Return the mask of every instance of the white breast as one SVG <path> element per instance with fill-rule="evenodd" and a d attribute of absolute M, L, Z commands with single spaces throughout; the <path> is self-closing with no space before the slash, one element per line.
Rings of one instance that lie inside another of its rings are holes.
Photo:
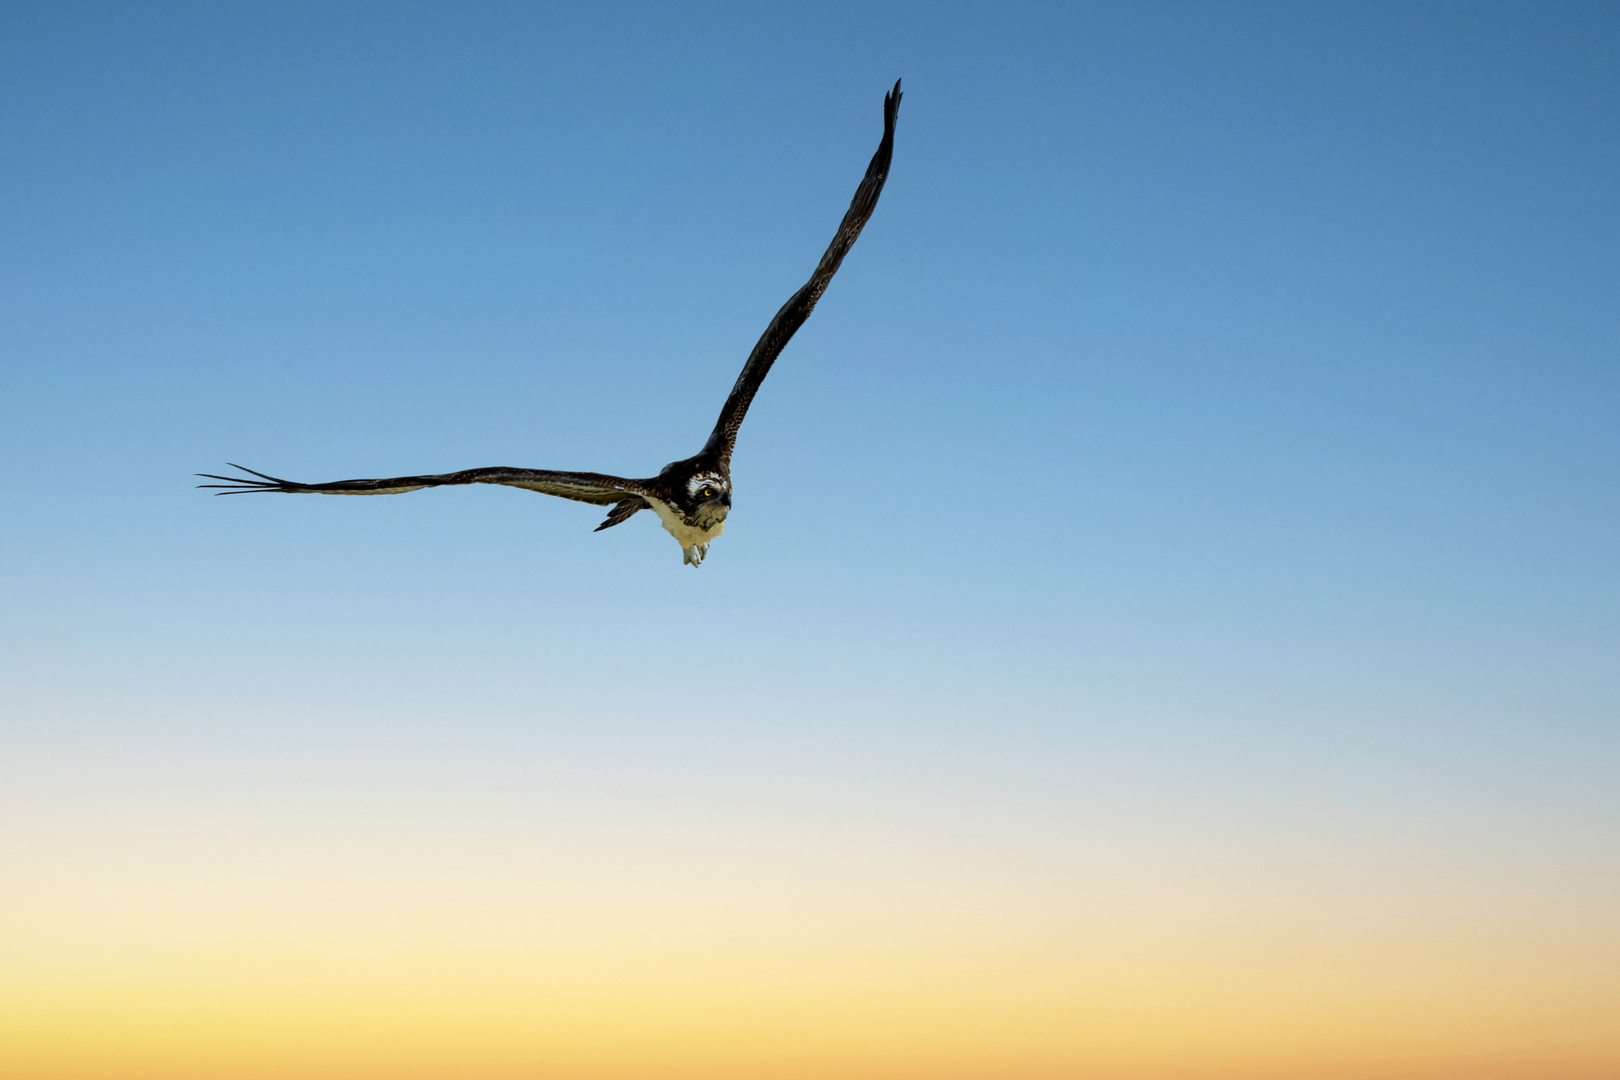
<path fill-rule="evenodd" d="M 707 544 L 724 531 L 724 521 L 707 530 L 688 525 L 669 505 L 658 499 L 650 496 L 643 496 L 657 514 L 663 526 L 680 544 L 684 548 Z"/>

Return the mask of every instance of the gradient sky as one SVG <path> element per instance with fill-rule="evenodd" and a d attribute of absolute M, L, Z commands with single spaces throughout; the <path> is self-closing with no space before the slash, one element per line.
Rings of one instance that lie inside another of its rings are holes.
<path fill-rule="evenodd" d="M 0 1073 L 20 1080 L 642 1078 L 1249 1080 L 1597 1080 L 1620 1067 L 1620 15 L 1613 4 L 536 5 L 0 3 Z M 210 498 L 190 485 L 228 460 L 309 481 L 509 464 L 645 475 L 698 449 L 755 336 L 816 263 L 880 135 L 883 91 L 906 78 L 892 175 L 870 227 L 756 399 L 737 448 L 735 513 L 698 572 L 648 514 L 598 535 L 599 509 L 484 486 L 374 499 Z"/>

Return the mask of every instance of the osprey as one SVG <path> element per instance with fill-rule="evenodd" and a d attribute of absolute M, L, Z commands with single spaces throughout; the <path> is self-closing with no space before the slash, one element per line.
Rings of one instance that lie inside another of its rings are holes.
<path fill-rule="evenodd" d="M 884 132 L 879 145 L 836 233 L 807 283 L 780 308 L 750 353 L 703 448 L 692 457 L 670 463 L 651 479 L 633 479 L 595 473 L 492 467 L 443 474 L 314 483 L 291 482 L 230 463 L 232 467 L 259 479 L 196 474 L 222 483 L 197 485 L 224 494 L 264 492 L 364 495 L 398 494 L 439 486 L 482 483 L 506 485 L 582 502 L 612 506 L 596 531 L 618 525 L 643 509 L 652 509 L 683 549 L 683 564 L 700 565 L 712 541 L 721 534 L 732 503 L 730 462 L 738 430 L 749 406 L 771 366 L 798 328 L 806 321 L 875 208 L 889 170 L 898 108 L 902 97 L 899 80 L 884 99 Z"/>

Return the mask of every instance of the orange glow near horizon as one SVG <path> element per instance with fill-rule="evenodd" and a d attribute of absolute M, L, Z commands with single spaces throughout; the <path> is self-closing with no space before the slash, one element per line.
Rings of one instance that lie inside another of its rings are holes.
<path fill-rule="evenodd" d="M 51 984 L 8 985 L 3 1002 L 8 1077 L 142 1077 L 759 1076 L 829 1077 L 1090 1076 L 1131 1078 L 1312 1076 L 1594 1078 L 1613 1073 L 1613 1006 L 1566 976 L 1531 990 L 1436 973 L 1433 960 L 1372 965 L 1343 956 L 1249 971 L 1211 956 L 1082 958 L 951 955 L 951 960 L 866 951 L 759 950 L 745 957 L 696 941 L 655 952 L 519 949 L 497 956 L 400 945 L 391 955 L 287 953 L 267 944 L 253 954 L 172 953 L 129 971 L 82 971 Z"/>
<path fill-rule="evenodd" d="M 1548 925 L 1506 910 L 1447 915 L 1440 906 L 1363 896 L 1277 898 L 1277 884 L 1185 879 L 1153 905 L 1130 886 L 1048 888 L 1038 904 L 963 877 L 952 887 L 911 889 L 850 879 L 805 883 L 782 867 L 738 868 L 710 892 L 702 883 L 715 867 L 682 866 L 679 852 L 660 863 L 500 871 L 482 856 L 461 858 L 461 875 L 431 885 L 426 875 L 329 859 L 327 872 L 281 883 L 241 865 L 191 872 L 189 900 L 166 868 L 35 876 L 30 900 L 13 888 L 0 932 L 0 1062 L 12 1080 L 503 1078 L 777 1077 L 818 1078 L 1094 1077 L 1109 1080 L 1365 1077 L 1387 1080 L 1597 1080 L 1620 1067 L 1615 945 L 1599 925 Z"/>

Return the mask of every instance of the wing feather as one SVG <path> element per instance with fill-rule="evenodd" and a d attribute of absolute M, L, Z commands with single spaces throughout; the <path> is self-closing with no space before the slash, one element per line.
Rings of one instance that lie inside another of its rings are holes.
<path fill-rule="evenodd" d="M 889 172 L 898 109 L 902 95 L 899 80 L 884 99 L 884 135 L 835 235 L 808 282 L 793 295 L 774 316 L 748 358 L 723 407 L 704 451 L 717 453 L 728 464 L 745 412 L 779 354 L 810 314 L 874 210 Z"/>
<path fill-rule="evenodd" d="M 646 487 L 642 481 L 596 473 L 493 467 L 473 469 L 453 473 L 313 483 L 289 481 L 230 463 L 232 467 L 259 479 L 202 474 L 197 475 L 224 483 L 197 485 L 201 488 L 221 489 L 215 494 L 234 494 L 260 492 L 372 495 L 407 493 L 429 487 L 483 483 L 511 486 L 578 501 L 600 505 L 615 504 L 646 494 Z"/>

